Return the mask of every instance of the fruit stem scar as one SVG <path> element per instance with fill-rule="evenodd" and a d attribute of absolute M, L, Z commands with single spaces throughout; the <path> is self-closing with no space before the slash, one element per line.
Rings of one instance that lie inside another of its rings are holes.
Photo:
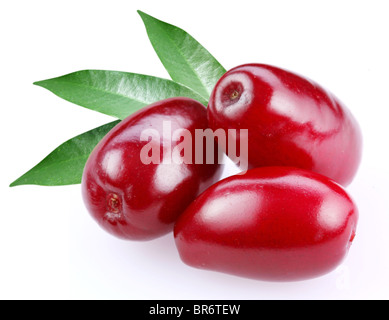
<path fill-rule="evenodd" d="M 107 210 L 110 212 L 117 214 L 121 212 L 121 202 L 118 195 L 115 193 L 109 193 L 107 197 Z"/>
<path fill-rule="evenodd" d="M 240 94 L 239 93 L 237 90 L 234 90 L 230 95 L 230 99 L 233 100 L 234 100 L 238 98 Z"/>

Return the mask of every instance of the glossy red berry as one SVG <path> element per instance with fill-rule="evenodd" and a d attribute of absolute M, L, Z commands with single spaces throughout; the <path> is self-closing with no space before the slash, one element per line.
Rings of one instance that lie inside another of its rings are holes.
<path fill-rule="evenodd" d="M 359 126 L 350 111 L 332 94 L 314 82 L 293 73 L 271 66 L 260 64 L 250 64 L 237 67 L 227 72 L 218 82 L 213 91 L 209 102 L 208 117 L 210 127 L 214 130 L 221 128 L 225 130 L 232 129 L 248 129 L 248 155 L 239 155 L 246 158 L 249 168 L 267 166 L 291 166 L 311 170 L 329 177 L 345 186 L 351 182 L 358 168 L 361 158 L 362 140 Z M 237 135 L 236 142 L 239 150 L 241 136 Z"/>
<path fill-rule="evenodd" d="M 130 116 L 117 125 L 95 148 L 87 162 L 84 170 L 82 182 L 82 191 L 85 204 L 90 213 L 103 229 L 120 238 L 138 240 L 146 240 L 158 237 L 172 231 L 175 220 L 195 198 L 203 190 L 219 179 L 221 171 L 216 159 L 215 164 L 197 164 L 193 161 L 184 160 L 180 163 L 171 158 L 171 151 L 181 143 L 183 139 L 174 139 L 170 135 L 185 130 L 194 136 L 195 129 L 207 129 L 207 119 L 205 107 L 196 101 L 186 98 L 171 98 L 151 105 Z M 159 163 L 148 158 L 148 163 L 141 159 L 143 151 L 143 156 L 153 156 L 155 161 L 158 157 Z M 146 139 L 141 139 L 142 133 L 147 133 L 151 136 Z M 144 147 L 151 143 L 151 147 L 145 151 Z M 170 127 L 170 131 L 166 132 L 165 124 Z M 158 150 L 156 158 L 151 153 Z"/>
<path fill-rule="evenodd" d="M 355 236 L 358 218 L 358 211 L 353 201 L 344 189 L 338 184 L 324 176 L 305 170 L 287 167 L 268 167 L 249 170 L 245 174 L 233 176 L 216 183 L 198 197 L 177 221 L 174 234 L 176 243 L 180 256 L 185 263 L 196 268 L 207 269 L 255 279 L 273 281 L 294 281 L 317 277 L 329 272 L 339 265 L 346 255 Z"/>

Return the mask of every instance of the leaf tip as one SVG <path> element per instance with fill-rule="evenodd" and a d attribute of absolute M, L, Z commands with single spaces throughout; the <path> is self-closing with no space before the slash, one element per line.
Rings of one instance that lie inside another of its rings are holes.
<path fill-rule="evenodd" d="M 42 81 L 37 81 L 33 82 L 33 85 L 40 86 L 42 87 L 42 85 L 44 81 L 45 80 L 40 80 Z"/>
<path fill-rule="evenodd" d="M 148 15 L 142 11 L 141 10 L 137 10 L 137 12 L 144 23 L 146 23 L 146 22 Z"/>
<path fill-rule="evenodd" d="M 151 19 L 151 20 L 155 20 L 153 19 L 157 20 L 157 19 L 144 12 L 140 10 L 137 10 L 138 13 L 142 19 L 142 20 L 147 21 Z"/>
<path fill-rule="evenodd" d="M 17 181 L 19 180 L 16 180 L 10 184 L 9 187 L 11 188 L 19 185 Z"/>

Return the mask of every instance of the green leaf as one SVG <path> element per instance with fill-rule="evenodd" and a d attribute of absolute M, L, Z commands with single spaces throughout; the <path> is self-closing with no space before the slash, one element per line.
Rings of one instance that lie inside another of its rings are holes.
<path fill-rule="evenodd" d="M 172 97 L 182 96 L 192 98 L 207 106 L 207 101 L 190 89 L 173 81 L 165 79 L 144 75 L 125 72 L 98 70 L 85 70 L 72 73 L 55 78 L 33 83 L 45 88 L 62 98 L 66 100 L 84 107 L 93 110 L 121 119 L 124 119 L 132 113 L 151 103 Z"/>
<path fill-rule="evenodd" d="M 197 41 L 185 31 L 175 26 L 159 20 L 139 10 L 138 11 L 145 25 L 150 40 L 158 56 L 173 80 L 183 84 L 197 92 L 203 97 L 208 100 L 213 89 L 216 83 L 226 71 L 216 59 Z"/>
<path fill-rule="evenodd" d="M 57 148 L 38 164 L 11 184 L 10 187 L 22 185 L 32 185 L 53 186 L 77 184 L 81 183 L 82 174 L 86 162 L 93 149 L 102 138 L 116 125 L 121 121 L 114 121 L 84 133 L 73 138 L 64 143 Z"/>

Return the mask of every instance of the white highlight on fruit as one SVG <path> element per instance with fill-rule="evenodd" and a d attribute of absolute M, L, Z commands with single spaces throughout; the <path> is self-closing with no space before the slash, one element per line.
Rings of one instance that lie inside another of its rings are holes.
<path fill-rule="evenodd" d="M 318 221 L 321 226 L 329 230 L 335 230 L 340 227 L 345 221 L 344 216 L 347 212 L 347 208 L 345 208 L 345 204 L 341 197 L 339 196 L 338 202 L 333 199 L 330 201 L 324 201 L 321 205 L 318 215 Z"/>
<path fill-rule="evenodd" d="M 122 169 L 123 162 L 122 159 L 122 151 L 118 149 L 114 149 L 112 150 L 111 150 L 106 153 L 102 162 L 102 168 L 110 178 L 114 180 L 118 178 Z"/>
<path fill-rule="evenodd" d="M 235 224 L 237 229 L 244 230 L 246 228 L 250 228 L 257 219 L 258 215 L 257 213 L 260 209 L 262 200 L 262 196 L 258 192 L 252 191 L 242 190 L 242 192 L 226 193 L 223 197 L 215 198 L 208 202 L 201 210 L 205 213 L 201 216 L 205 221 L 206 225 L 212 227 L 216 228 L 220 231 L 224 228 L 230 229 Z M 220 223 L 220 221 L 230 221 L 226 225 Z"/>
<path fill-rule="evenodd" d="M 154 187 L 159 191 L 163 193 L 167 193 L 171 192 L 175 189 L 190 176 L 190 172 L 188 168 L 179 164 L 174 163 L 166 164 L 163 163 L 158 165 L 155 176 Z"/>

